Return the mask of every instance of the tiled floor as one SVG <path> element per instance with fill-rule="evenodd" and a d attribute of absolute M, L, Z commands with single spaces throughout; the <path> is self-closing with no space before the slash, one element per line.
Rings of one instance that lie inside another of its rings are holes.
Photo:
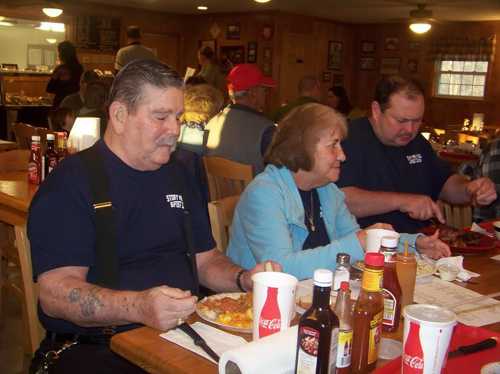
<path fill-rule="evenodd" d="M 30 361 L 30 357 L 24 354 L 23 344 L 25 331 L 22 320 L 21 313 L 21 308 L 18 299 L 7 293 L 3 293 L 3 298 L 2 313 L 0 319 L 0 373 L 5 374 L 14 374 L 27 373 Z"/>

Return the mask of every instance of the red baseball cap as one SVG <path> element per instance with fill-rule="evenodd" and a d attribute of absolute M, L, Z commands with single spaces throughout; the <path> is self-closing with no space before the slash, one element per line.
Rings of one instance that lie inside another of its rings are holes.
<path fill-rule="evenodd" d="M 256 65 L 252 64 L 239 64 L 234 67 L 229 73 L 227 77 L 229 91 L 244 91 L 256 86 L 272 87 L 276 87 L 277 84 L 276 81 L 269 77 L 265 77 L 260 69 Z"/>

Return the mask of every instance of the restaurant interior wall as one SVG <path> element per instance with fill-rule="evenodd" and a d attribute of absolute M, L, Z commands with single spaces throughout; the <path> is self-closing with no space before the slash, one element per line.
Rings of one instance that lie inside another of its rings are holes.
<path fill-rule="evenodd" d="M 425 34 L 417 36 L 409 31 L 406 24 L 381 24 L 359 25 L 354 27 L 355 35 L 355 62 L 352 66 L 353 86 L 352 97 L 362 107 L 369 107 L 373 94 L 376 82 L 382 77 L 381 66 L 382 59 L 399 59 L 399 72 L 403 75 L 417 78 L 424 86 L 426 94 L 426 104 L 425 123 L 432 127 L 445 128 L 459 130 L 463 123 L 465 118 L 472 118 L 473 113 L 484 113 L 486 127 L 500 127 L 500 106 L 496 105 L 500 98 L 500 51 L 497 45 L 493 61 L 490 61 L 489 71 L 486 86 L 486 93 L 484 99 L 440 98 L 433 96 L 435 62 L 428 57 L 431 43 L 438 38 L 448 38 L 453 35 L 473 38 L 486 37 L 500 34 L 500 22 L 467 22 L 457 23 L 450 22 L 435 24 L 431 31 Z M 362 69 L 361 61 L 367 58 L 373 58 L 375 64 L 373 69 Z M 375 43 L 375 51 L 368 53 L 362 51 L 362 44 L 368 41 Z M 397 38 L 397 46 L 386 49 L 391 38 Z M 416 71 L 412 72 L 416 64 Z"/>

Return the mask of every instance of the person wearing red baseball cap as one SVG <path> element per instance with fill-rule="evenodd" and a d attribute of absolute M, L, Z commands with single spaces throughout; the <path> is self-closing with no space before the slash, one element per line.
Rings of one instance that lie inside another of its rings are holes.
<path fill-rule="evenodd" d="M 269 77 L 264 76 L 260 69 L 255 64 L 241 64 L 235 66 L 229 73 L 227 77 L 229 95 L 232 102 L 224 110 L 210 120 L 206 127 L 209 132 L 206 149 L 207 155 L 217 156 L 238 162 L 252 165 L 255 175 L 264 169 L 263 156 L 271 140 L 276 127 L 275 123 L 263 115 L 261 111 L 265 103 L 266 93 L 267 88 L 276 87 L 276 81 Z"/>

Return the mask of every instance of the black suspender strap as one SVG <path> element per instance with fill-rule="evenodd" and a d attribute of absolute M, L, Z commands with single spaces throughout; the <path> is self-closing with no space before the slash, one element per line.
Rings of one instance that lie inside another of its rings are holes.
<path fill-rule="evenodd" d="M 109 195 L 109 179 L 104 167 L 103 160 L 96 145 L 95 145 L 79 153 L 88 176 L 95 214 L 96 242 L 95 255 L 96 283 L 103 287 L 114 289 L 118 288 L 119 280 L 118 248 L 117 243 L 116 225 L 112 202 Z"/>
<path fill-rule="evenodd" d="M 176 181 L 177 187 L 182 195 L 183 201 L 183 227 L 184 235 L 187 247 L 186 253 L 191 265 L 191 270 L 194 282 L 194 294 L 197 296 L 200 296 L 198 271 L 197 267 L 196 254 L 194 246 L 193 237 L 193 232 L 191 216 L 191 208 L 187 194 L 186 186 L 185 175 L 181 175 Z"/>

